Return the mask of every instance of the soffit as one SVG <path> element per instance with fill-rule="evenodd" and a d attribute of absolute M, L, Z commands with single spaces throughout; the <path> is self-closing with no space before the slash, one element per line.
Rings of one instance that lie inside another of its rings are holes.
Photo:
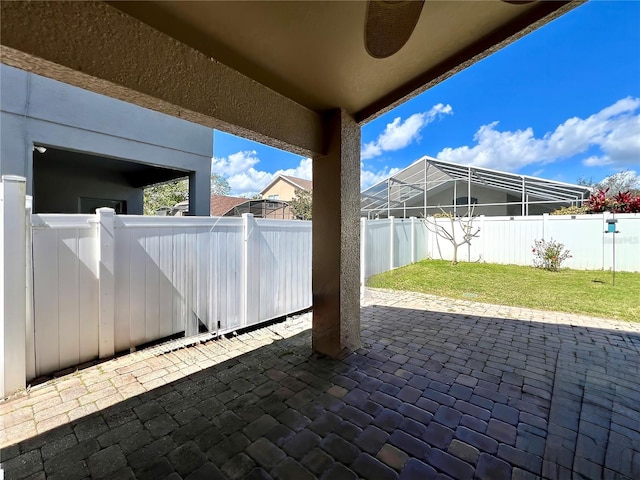
<path fill-rule="evenodd" d="M 218 2 L 183 2 L 177 1 L 115 2 L 111 5 L 213 58 L 281 94 L 315 111 L 342 107 L 361 121 L 368 120 L 507 44 L 577 5 L 564 2 L 539 2 L 516 4 L 499 1 L 426 1 L 416 28 L 406 45 L 397 53 L 386 59 L 376 59 L 369 56 L 363 46 L 367 3 L 362 1 Z"/>
<path fill-rule="evenodd" d="M 188 177 L 189 172 L 183 171 L 136 162 L 124 159 L 118 159 L 96 155 L 89 153 L 66 150 L 51 147 L 47 147 L 44 153 L 34 153 L 34 169 L 47 168 L 70 170 L 92 175 L 98 178 L 115 174 L 120 175 L 135 188 L 145 187 L 157 183 Z"/>

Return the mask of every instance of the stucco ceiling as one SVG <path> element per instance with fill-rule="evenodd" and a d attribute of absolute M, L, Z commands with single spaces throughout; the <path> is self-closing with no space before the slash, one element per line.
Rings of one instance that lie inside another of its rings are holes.
<path fill-rule="evenodd" d="M 375 58 L 367 53 L 365 34 L 367 1 L 298 1 L 224 2 L 161 1 L 135 2 L 1 2 L 0 45 L 3 63 L 200 124 L 239 135 L 303 155 L 326 154 L 328 142 L 327 111 L 340 109 L 360 124 L 369 121 L 579 5 L 583 1 L 450 1 L 426 0 L 414 29 L 406 44 L 388 58 Z M 383 31 L 378 33 L 384 39 L 393 33 Z M 387 9 L 394 2 L 382 2 Z"/>
<path fill-rule="evenodd" d="M 405 46 L 397 53 L 386 59 L 376 59 L 367 54 L 364 42 L 367 1 L 208 2 L 153 1 L 149 2 L 112 2 L 113 6 L 221 62 L 245 75 L 315 111 L 342 107 L 362 121 L 395 104 L 409 94 L 459 70 L 471 62 L 543 23 L 571 7 L 563 2 L 557 2 L 451 1 L 426 0 L 414 32 Z"/>

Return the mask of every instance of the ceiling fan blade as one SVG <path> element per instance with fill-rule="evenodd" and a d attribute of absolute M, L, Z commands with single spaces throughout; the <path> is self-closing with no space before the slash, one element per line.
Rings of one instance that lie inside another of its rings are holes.
<path fill-rule="evenodd" d="M 381 59 L 389 57 L 399 51 L 408 41 L 419 19 L 425 0 L 398 0 L 394 1 L 374 0 L 369 0 L 367 9 L 365 31 L 365 46 L 367 51 L 372 57 Z"/>

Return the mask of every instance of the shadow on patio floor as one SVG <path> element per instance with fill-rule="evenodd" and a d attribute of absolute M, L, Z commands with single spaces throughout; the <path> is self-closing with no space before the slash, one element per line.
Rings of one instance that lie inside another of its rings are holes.
<path fill-rule="evenodd" d="M 38 478 L 181 479 L 372 479 L 415 479 L 640 478 L 640 335 L 613 330 L 375 305 L 362 307 L 363 348 L 340 363 L 311 353 L 309 330 L 238 356 L 4 448 L 2 458 L 6 479 Z M 216 340 L 194 348 L 215 350 Z M 137 373 L 124 368 L 117 378 Z M 5 419 L 12 415 L 10 407 L 4 405 Z"/>

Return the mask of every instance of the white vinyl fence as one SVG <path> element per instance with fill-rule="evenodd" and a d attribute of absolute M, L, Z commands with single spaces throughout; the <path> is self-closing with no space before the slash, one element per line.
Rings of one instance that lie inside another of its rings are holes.
<path fill-rule="evenodd" d="M 609 270 L 613 267 L 614 233 L 606 233 L 608 219 L 616 218 L 615 251 L 615 267 L 617 271 L 640 272 L 640 214 L 604 214 L 561 216 L 550 215 L 510 217 L 478 217 L 473 220 L 473 231 L 479 228 L 478 236 L 472 239 L 469 245 L 462 245 L 458 250 L 458 261 L 484 262 L 501 264 L 534 265 L 532 248 L 536 239 L 555 240 L 565 245 L 572 255 L 563 265 L 572 269 Z M 453 245 L 437 232 L 436 225 L 451 231 L 451 224 L 449 218 L 425 218 L 361 220 L 361 278 L 363 282 L 371 276 L 426 258 L 453 260 Z M 462 239 L 463 233 L 459 222 L 453 222 L 457 241 Z"/>
<path fill-rule="evenodd" d="M 0 397 L 24 387 L 25 380 L 94 359 L 107 357 L 174 334 L 192 335 L 204 329 L 217 335 L 304 310 L 312 305 L 311 278 L 311 222 L 259 219 L 247 214 L 241 218 L 117 216 L 111 209 L 101 209 L 94 215 L 32 214 L 23 178 L 5 176 L 0 186 Z M 532 265 L 532 248 L 535 239 L 558 240 L 573 254 L 565 266 L 578 269 L 611 269 L 613 251 L 613 233 L 604 233 L 611 214 L 569 216 L 477 217 L 473 226 L 481 228 L 478 237 L 459 249 L 459 260 Z M 419 218 L 395 219 L 361 220 L 361 282 L 376 274 L 426 258 L 451 259 L 452 246 Z M 622 271 L 640 271 L 640 214 L 617 214 L 616 269 Z M 428 219 L 448 229 L 449 219 Z"/>
<path fill-rule="evenodd" d="M 111 208 L 99 209 L 95 215 L 31 214 L 30 198 L 25 196 L 25 178 L 3 176 L 0 191 L 0 398 L 24 387 L 26 380 L 98 358 L 105 358 L 172 335 L 192 335 L 204 330 L 218 335 L 304 310 L 311 306 L 311 222 L 257 219 L 248 213 L 241 218 L 117 216 Z"/>
<path fill-rule="evenodd" d="M 46 214 L 32 215 L 34 279 L 35 376 L 44 374 L 98 357 L 106 357 L 161 338 L 184 332 L 189 337 L 204 328 L 215 334 L 225 333 L 302 310 L 311 306 L 311 223 L 261 219 L 246 214 L 241 218 L 116 216 L 111 209 L 99 209 L 96 215 L 66 215 Z"/>
<path fill-rule="evenodd" d="M 398 219 L 391 217 L 387 219 L 369 220 L 361 217 L 361 283 L 364 284 L 365 280 L 374 275 L 424 259 L 428 257 L 427 242 L 429 233 L 420 220 L 416 218 Z"/>

